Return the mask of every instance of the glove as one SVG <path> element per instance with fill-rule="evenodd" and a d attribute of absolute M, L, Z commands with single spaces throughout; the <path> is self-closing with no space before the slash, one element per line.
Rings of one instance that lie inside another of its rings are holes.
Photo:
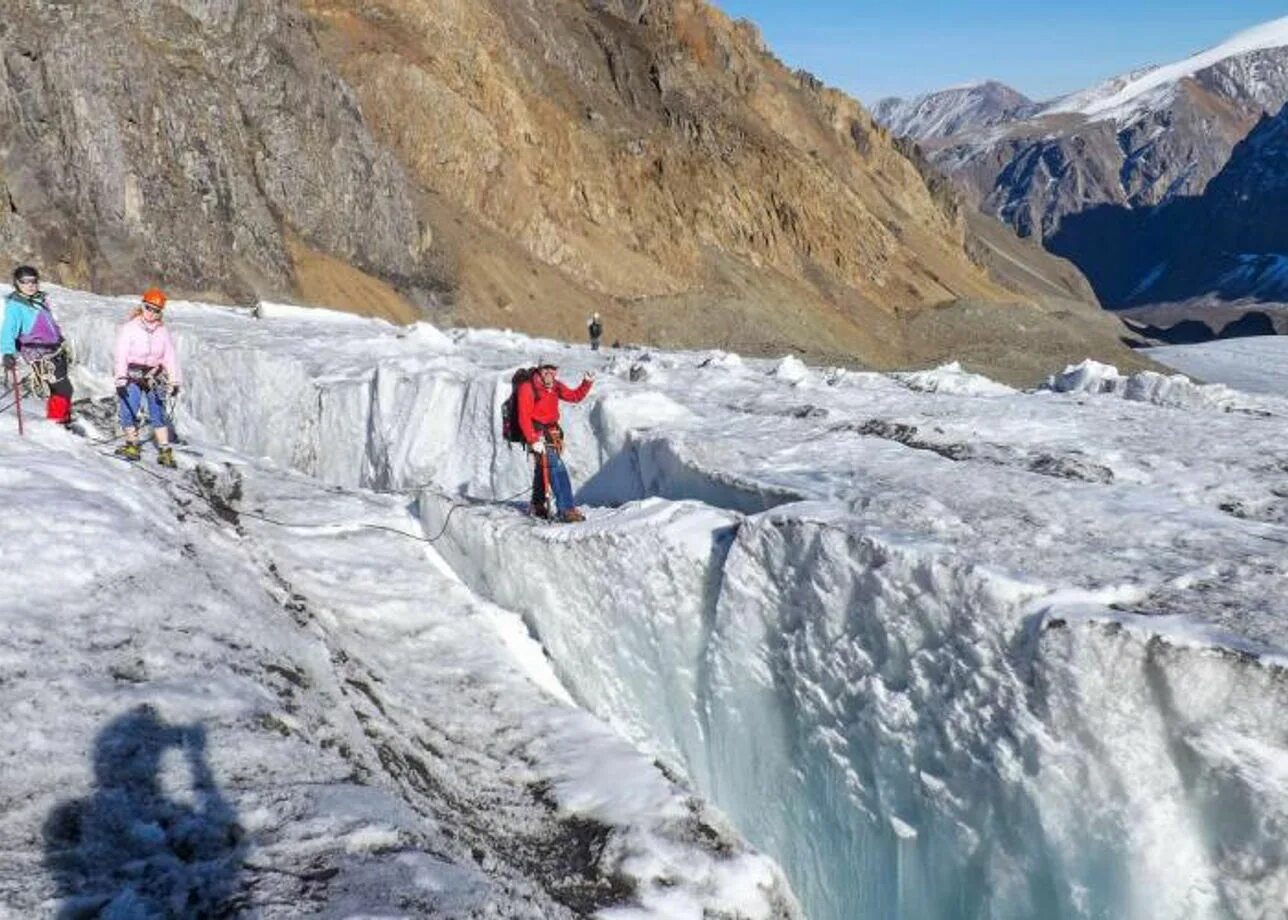
<path fill-rule="evenodd" d="M 3 357 L 3 366 L 6 371 L 10 371 L 16 369 L 16 357 L 12 354 L 5 354 Z"/>
<path fill-rule="evenodd" d="M 126 400 L 128 396 L 128 386 L 123 384 L 118 384 L 115 389 L 117 395 L 121 400 Z"/>
<path fill-rule="evenodd" d="M 180 390 L 180 385 L 176 384 L 172 384 L 169 389 L 169 393 L 171 397 L 175 397 L 179 394 Z"/>
<path fill-rule="evenodd" d="M 534 454 L 540 455 L 544 454 L 546 447 L 544 441 L 539 440 L 530 444 L 530 448 Z"/>
<path fill-rule="evenodd" d="M 584 379 L 587 381 L 593 382 L 596 376 L 594 371 L 587 371 L 584 375 Z"/>

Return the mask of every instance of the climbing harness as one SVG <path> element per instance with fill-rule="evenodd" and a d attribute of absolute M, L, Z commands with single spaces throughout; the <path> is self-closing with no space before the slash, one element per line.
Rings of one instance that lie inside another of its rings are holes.
<path fill-rule="evenodd" d="M 131 382 L 139 385 L 142 390 L 149 391 L 158 385 L 169 390 L 169 379 L 166 370 L 162 367 L 137 364 L 130 364 L 127 369 L 127 379 Z"/>

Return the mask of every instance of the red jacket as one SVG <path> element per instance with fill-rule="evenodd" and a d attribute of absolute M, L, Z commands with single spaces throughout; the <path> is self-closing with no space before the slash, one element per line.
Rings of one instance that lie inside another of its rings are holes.
<path fill-rule="evenodd" d="M 575 390 L 556 380 L 552 389 L 547 389 L 535 374 L 529 384 L 521 386 L 518 391 L 518 423 L 525 440 L 530 444 L 535 443 L 540 437 L 533 422 L 546 426 L 559 423 L 559 400 L 575 403 L 582 401 L 589 392 L 592 384 L 590 380 L 584 380 Z"/>

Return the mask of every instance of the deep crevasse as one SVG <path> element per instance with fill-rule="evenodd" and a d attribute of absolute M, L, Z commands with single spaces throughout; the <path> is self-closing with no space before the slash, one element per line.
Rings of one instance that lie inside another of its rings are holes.
<path fill-rule="evenodd" d="M 698 788 L 734 817 L 741 830 L 781 861 L 814 917 L 1263 916 L 1284 902 L 1282 835 L 1288 824 L 1278 711 L 1288 701 L 1282 671 L 1228 651 L 1172 646 L 1135 618 L 1092 608 L 1046 606 L 1035 587 L 876 535 L 851 533 L 830 523 L 770 518 L 740 526 L 726 556 L 729 522 L 670 541 L 661 520 L 636 541 L 588 532 L 565 538 L 481 515 L 459 524 L 443 551 L 470 585 L 528 616 L 569 687 L 638 742 L 680 762 Z M 560 564 L 564 586 L 554 596 L 527 588 L 548 565 Z M 635 570 L 654 576 L 623 585 L 621 572 Z M 669 615 L 641 620 L 640 609 L 666 609 Z M 425 515 L 430 528 L 443 520 L 440 506 Z"/>
<path fill-rule="evenodd" d="M 1270 546 L 1258 551 L 1257 531 L 1214 513 L 1205 493 L 1228 489 L 1271 528 L 1282 511 L 1271 496 L 1196 464 L 1183 483 L 1165 481 L 1188 458 L 1064 442 L 1066 432 L 990 425 L 964 474 L 947 458 L 994 416 L 987 399 L 1006 400 L 1011 414 L 1065 412 L 1068 426 L 1171 425 L 1180 417 L 1103 398 L 1083 415 L 1057 398 L 970 391 L 932 401 L 915 381 L 842 374 L 817 390 L 720 356 L 632 359 L 642 382 L 630 386 L 620 357 L 594 401 L 566 411 L 571 466 L 587 502 L 623 506 L 570 530 L 533 525 L 510 507 L 470 503 L 456 510 L 438 549 L 471 588 L 526 617 L 566 684 L 583 703 L 684 775 L 785 868 L 812 917 L 1262 917 L 1288 910 L 1288 747 L 1279 715 L 1288 701 L 1274 624 L 1279 597 L 1240 635 L 1194 629 L 1184 615 L 1250 605 L 1237 580 L 1272 591 L 1284 582 Z M 402 487 L 433 482 L 418 504 L 427 533 L 439 532 L 455 495 L 515 496 L 528 482 L 526 462 L 496 441 L 497 410 L 511 369 L 535 346 L 501 334 L 470 333 L 453 346 L 418 330 L 407 337 L 337 321 L 337 352 L 324 356 L 291 352 L 257 321 L 234 316 L 181 341 L 190 366 L 188 405 L 207 435 L 342 486 Z M 106 318 L 82 314 L 74 326 L 91 363 L 103 367 Z M 932 433 L 870 425 L 863 415 L 942 412 Z M 701 365 L 720 378 L 702 398 L 722 408 L 699 419 L 683 400 Z M 766 464 L 738 446 L 768 426 L 789 442 Z M 1093 561 L 1098 541 L 1162 518 L 1156 532 L 1102 547 L 1110 560 Z M 1063 554 L 1100 568 L 1084 585 Z M 865 453 L 837 460 L 859 430 Z M 362 336 L 383 343 L 374 369 Z M 254 398 L 228 399 L 230 379 Z M 972 397 L 986 410 L 958 421 Z M 1233 568 L 1199 564 L 1226 554 Z"/>

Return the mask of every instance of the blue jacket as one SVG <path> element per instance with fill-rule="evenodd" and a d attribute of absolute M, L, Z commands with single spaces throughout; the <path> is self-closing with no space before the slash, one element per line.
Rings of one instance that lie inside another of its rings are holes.
<path fill-rule="evenodd" d="M 0 328 L 0 355 L 16 355 L 19 346 L 38 346 L 55 347 L 62 341 L 62 335 L 42 291 L 31 298 L 24 297 L 15 291 L 5 298 L 3 324 Z"/>

